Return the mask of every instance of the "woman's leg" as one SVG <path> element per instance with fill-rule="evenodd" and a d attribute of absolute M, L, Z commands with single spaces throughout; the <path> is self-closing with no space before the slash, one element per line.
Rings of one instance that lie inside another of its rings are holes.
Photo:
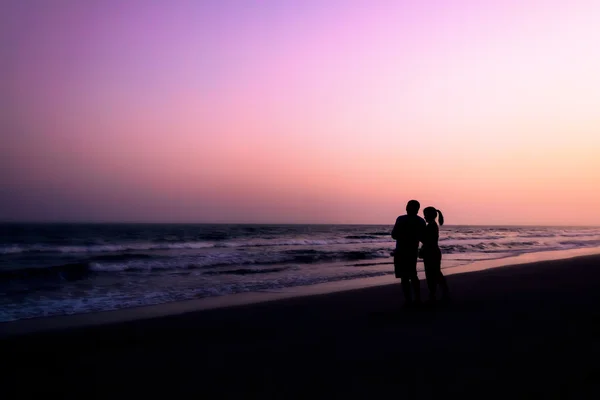
<path fill-rule="evenodd" d="M 441 270 L 441 266 L 442 254 L 440 250 L 438 249 L 436 260 L 436 282 L 440 285 L 442 292 L 442 298 L 446 300 L 448 299 L 449 295 L 449 291 L 446 279 Z"/>
<path fill-rule="evenodd" d="M 442 292 L 442 298 L 444 299 L 448 299 L 449 297 L 449 290 L 445 276 L 442 273 L 440 268 L 438 275 L 438 279 L 437 279 L 440 285 Z"/>
<path fill-rule="evenodd" d="M 424 264 L 425 272 L 428 290 L 429 290 L 429 300 L 435 300 L 436 296 L 437 282 L 437 272 L 434 267 L 432 269 L 431 260 L 425 259 L 423 260 Z"/>

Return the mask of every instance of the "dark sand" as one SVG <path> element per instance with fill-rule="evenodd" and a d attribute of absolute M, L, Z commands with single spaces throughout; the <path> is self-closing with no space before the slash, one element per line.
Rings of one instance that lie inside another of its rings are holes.
<path fill-rule="evenodd" d="M 288 398 L 292 397 L 365 398 L 429 398 L 453 395 L 472 398 L 600 398 L 600 256 L 587 256 L 566 260 L 550 261 L 449 276 L 454 301 L 451 305 L 402 312 L 400 285 L 392 285 L 144 320 L 87 328 L 6 338 L 1 341 L 3 398 L 24 398 L 34 394 L 57 394 L 61 397 L 141 398 L 150 395 L 178 398 L 191 394 L 195 398 Z"/>

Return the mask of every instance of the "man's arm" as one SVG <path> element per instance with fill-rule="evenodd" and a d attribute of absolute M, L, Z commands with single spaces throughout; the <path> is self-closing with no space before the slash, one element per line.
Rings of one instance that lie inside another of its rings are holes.
<path fill-rule="evenodd" d="M 399 218 L 397 218 L 393 229 L 391 235 L 394 240 L 397 240 L 397 236 L 399 232 Z"/>

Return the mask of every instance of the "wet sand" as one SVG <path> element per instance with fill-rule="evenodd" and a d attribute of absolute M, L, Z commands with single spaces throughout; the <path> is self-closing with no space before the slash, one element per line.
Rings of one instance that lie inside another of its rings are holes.
<path fill-rule="evenodd" d="M 52 394 L 72 398 L 143 396 L 163 393 L 175 398 L 190 394 L 197 397 L 243 398 L 338 397 L 362 398 L 373 397 L 428 398 L 453 395 L 472 398 L 540 397 L 571 398 L 599 398 L 600 387 L 600 255 L 512 266 L 448 276 L 454 302 L 448 305 L 406 311 L 400 308 L 402 300 L 399 284 L 382 286 L 147 319 L 6 337 L 1 340 L 4 393 L 18 393 L 17 398 Z"/>

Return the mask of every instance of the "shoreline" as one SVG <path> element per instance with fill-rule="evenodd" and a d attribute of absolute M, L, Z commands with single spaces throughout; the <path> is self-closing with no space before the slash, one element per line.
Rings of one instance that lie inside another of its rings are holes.
<path fill-rule="evenodd" d="M 398 280 L 391 275 L 376 277 L 337 281 L 304 286 L 299 286 L 256 292 L 241 293 L 143 306 L 87 313 L 42 317 L 5 322 L 0 322 L 0 339 L 15 336 L 122 323 L 179 315 L 210 310 L 217 310 L 297 298 L 302 298 L 397 284 Z M 456 267 L 442 269 L 446 276 L 469 274 L 475 272 L 509 268 L 548 261 L 569 259 L 577 257 L 600 254 L 600 247 L 527 253 L 516 256 L 489 260 L 480 260 Z M 424 281 L 424 272 L 420 271 L 419 278 Z"/>

